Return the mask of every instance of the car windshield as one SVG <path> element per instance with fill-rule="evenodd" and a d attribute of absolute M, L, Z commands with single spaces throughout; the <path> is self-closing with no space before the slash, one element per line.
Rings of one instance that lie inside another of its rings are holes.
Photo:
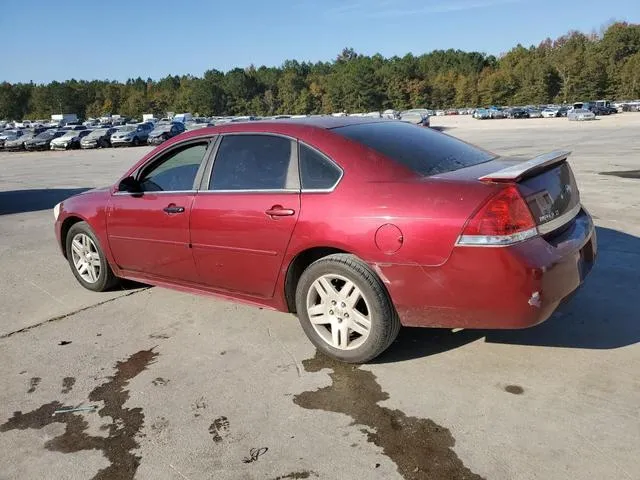
<path fill-rule="evenodd" d="M 126 125 L 128 126 L 121 127 L 119 130 L 119 132 L 124 133 L 128 132 L 132 132 L 136 130 L 138 126 L 134 125 Z"/>
<path fill-rule="evenodd" d="M 98 138 L 106 134 L 107 130 L 108 129 L 97 129 L 88 134 L 86 138 Z"/>
<path fill-rule="evenodd" d="M 78 132 L 76 131 L 68 131 L 68 132 L 64 134 L 61 138 L 73 138 L 77 136 L 78 134 Z"/>
<path fill-rule="evenodd" d="M 55 130 L 46 130 L 38 135 L 36 138 L 41 139 L 48 139 L 54 136 L 55 134 Z"/>
<path fill-rule="evenodd" d="M 496 155 L 466 143 L 453 137 L 430 129 L 401 122 L 386 122 L 357 124 L 336 128 L 334 132 L 371 148 L 423 176 L 429 176 L 449 172 L 488 161 L 496 157 Z"/>

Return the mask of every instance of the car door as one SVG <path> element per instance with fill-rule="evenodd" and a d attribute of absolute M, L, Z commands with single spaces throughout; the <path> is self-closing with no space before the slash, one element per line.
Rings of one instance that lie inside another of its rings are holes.
<path fill-rule="evenodd" d="M 300 196 L 296 142 L 288 137 L 264 134 L 230 134 L 222 137 L 219 142 L 210 174 L 205 174 L 203 187 L 197 194 L 194 201 L 191 220 L 191 235 L 192 249 L 200 281 L 208 287 L 265 298 L 272 298 L 283 259 L 299 214 Z"/>
<path fill-rule="evenodd" d="M 200 139 L 179 144 L 146 163 L 134 176 L 141 193 L 115 192 L 111 197 L 107 217 L 107 231 L 110 248 L 116 263 L 122 269 L 179 281 L 196 282 L 198 278 L 190 246 L 189 224 L 192 204 L 195 196 L 195 183 L 202 174 L 210 140 Z"/>

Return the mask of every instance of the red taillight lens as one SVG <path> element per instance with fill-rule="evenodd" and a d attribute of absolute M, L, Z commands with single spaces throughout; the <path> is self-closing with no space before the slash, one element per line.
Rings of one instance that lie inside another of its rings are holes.
<path fill-rule="evenodd" d="M 488 200 L 486 204 L 471 218 L 464 230 L 463 236 L 507 236 L 534 229 L 536 225 L 527 205 L 517 189 L 515 185 L 510 185 Z"/>

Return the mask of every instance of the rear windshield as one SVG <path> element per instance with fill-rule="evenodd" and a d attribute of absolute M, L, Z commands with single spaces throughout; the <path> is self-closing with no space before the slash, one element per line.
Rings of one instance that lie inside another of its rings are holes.
<path fill-rule="evenodd" d="M 453 171 L 488 161 L 496 157 L 496 155 L 466 143 L 448 135 L 423 127 L 412 125 L 402 122 L 381 122 L 350 125 L 333 129 L 334 132 L 371 148 L 423 176 L 429 176 Z"/>

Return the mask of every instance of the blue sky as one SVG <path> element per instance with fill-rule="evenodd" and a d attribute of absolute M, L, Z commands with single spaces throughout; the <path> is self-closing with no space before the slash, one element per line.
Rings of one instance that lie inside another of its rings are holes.
<path fill-rule="evenodd" d="M 436 49 L 455 48 L 480 51 L 497 55 L 517 44 L 536 44 L 548 36 L 554 38 L 572 29 L 585 31 L 598 30 L 613 19 L 640 23 L 640 0 L 287 0 L 52 0 L 4 1 L 0 13 L 0 31 L 4 40 L 3 57 L 0 63 L 0 81 L 25 81 L 44 82 L 69 79 L 124 79 L 138 76 L 157 79 L 168 74 L 201 74 L 210 67 L 225 71 L 237 66 L 260 65 L 278 66 L 286 59 L 331 61 L 345 47 L 353 47 L 358 53 L 380 53 L 386 56 L 423 53 Z"/>

